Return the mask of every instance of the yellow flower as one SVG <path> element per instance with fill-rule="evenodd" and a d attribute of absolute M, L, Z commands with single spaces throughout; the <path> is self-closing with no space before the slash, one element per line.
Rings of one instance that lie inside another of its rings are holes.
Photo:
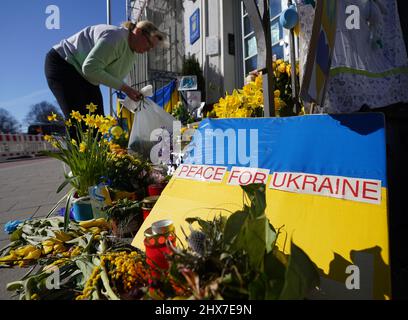
<path fill-rule="evenodd" d="M 280 100 L 282 99 L 278 98 L 274 98 L 274 100 L 275 110 L 279 110 L 280 108 Z"/>
<path fill-rule="evenodd" d="M 81 142 L 80 144 L 79 151 L 81 152 L 85 152 L 87 147 L 86 143 L 85 142 Z"/>
<path fill-rule="evenodd" d="M 45 135 L 44 138 L 45 141 L 50 142 L 53 140 L 53 137 L 49 135 Z"/>
<path fill-rule="evenodd" d="M 99 127 L 99 132 L 103 135 L 108 133 L 109 131 L 109 127 L 110 129 L 109 123 L 107 123 L 103 122 Z"/>
<path fill-rule="evenodd" d="M 302 107 L 300 113 L 299 111 L 299 115 L 305 115 L 305 111 L 304 107 Z"/>
<path fill-rule="evenodd" d="M 111 116 L 107 116 L 105 119 L 109 122 L 110 126 L 114 126 L 118 123 L 117 122 L 115 118 Z"/>
<path fill-rule="evenodd" d="M 285 73 L 286 71 L 286 65 L 283 63 L 279 65 L 277 69 L 280 73 Z"/>
<path fill-rule="evenodd" d="M 286 73 L 289 75 L 287 76 L 291 76 L 291 66 L 289 63 L 286 67 Z"/>
<path fill-rule="evenodd" d="M 65 120 L 65 124 L 67 127 L 71 127 L 72 125 L 71 119 L 70 119 L 66 121 Z"/>
<path fill-rule="evenodd" d="M 105 117 L 98 115 L 95 116 L 95 120 L 94 127 L 96 128 L 98 128 L 102 125 L 104 118 Z"/>
<path fill-rule="evenodd" d="M 94 115 L 90 115 L 88 113 L 84 119 L 84 121 L 88 127 L 93 127 L 95 124 L 95 117 Z"/>
<path fill-rule="evenodd" d="M 276 65 L 279 65 L 283 63 L 283 59 L 280 59 L 276 60 Z"/>
<path fill-rule="evenodd" d="M 72 111 L 71 114 L 71 118 L 75 119 L 79 122 L 83 121 L 82 120 L 82 117 L 80 113 L 77 111 Z"/>
<path fill-rule="evenodd" d="M 275 98 L 279 98 L 280 96 L 280 90 L 275 90 L 274 92 L 274 96 Z"/>
<path fill-rule="evenodd" d="M 51 115 L 47 116 L 48 121 L 57 121 L 57 116 L 56 114 L 52 112 Z"/>
<path fill-rule="evenodd" d="M 71 142 L 72 145 L 77 146 L 77 141 L 74 139 L 72 139 Z"/>
<path fill-rule="evenodd" d="M 259 94 L 255 96 L 255 102 L 257 106 L 258 104 L 258 106 L 263 104 L 263 95 Z"/>
<path fill-rule="evenodd" d="M 95 112 L 96 108 L 97 110 L 97 105 L 96 105 L 91 102 L 90 104 L 86 105 L 86 110 L 87 108 L 90 112 L 91 113 Z"/>
<path fill-rule="evenodd" d="M 262 79 L 262 75 L 259 75 L 255 80 L 255 84 L 257 88 L 262 89 L 262 83 L 263 85 Z"/>

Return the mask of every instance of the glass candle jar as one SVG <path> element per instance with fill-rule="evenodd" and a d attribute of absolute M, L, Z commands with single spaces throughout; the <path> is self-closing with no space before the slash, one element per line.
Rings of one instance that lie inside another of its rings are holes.
<path fill-rule="evenodd" d="M 144 235 L 145 236 L 144 243 L 146 251 L 146 262 L 151 266 L 153 270 L 160 271 L 167 271 L 169 265 L 166 256 L 167 255 L 171 254 L 171 250 L 167 244 L 167 241 L 170 241 L 175 247 L 176 243 L 175 228 L 173 222 L 170 220 L 161 220 L 153 223 L 151 227 L 145 230 Z"/>

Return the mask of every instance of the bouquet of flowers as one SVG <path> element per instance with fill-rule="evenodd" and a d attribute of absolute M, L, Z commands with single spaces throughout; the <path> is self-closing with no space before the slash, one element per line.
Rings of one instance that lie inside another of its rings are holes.
<path fill-rule="evenodd" d="M 60 152 L 45 152 L 49 156 L 55 158 L 63 162 L 70 168 L 71 172 L 66 175 L 66 179 L 58 189 L 57 192 L 63 189 L 67 184 L 71 184 L 74 188 L 79 197 L 88 195 L 88 188 L 95 185 L 99 182 L 100 177 L 104 176 L 106 169 L 106 163 L 112 142 L 109 142 L 106 138 L 109 131 L 112 126 L 116 125 L 116 120 L 110 116 L 105 117 L 93 114 L 98 107 L 92 103 L 86 106 L 89 111 L 85 116 L 76 111 L 72 111 L 71 116 L 65 123 L 66 133 L 64 137 L 45 136 L 45 140 L 50 142 Z"/>
<path fill-rule="evenodd" d="M 209 117 L 228 118 L 262 117 L 264 112 L 263 107 L 264 102 L 262 80 L 262 75 L 256 73 L 249 76 L 252 79 L 241 89 L 237 90 L 233 90 L 232 94 L 227 94 L 214 105 L 213 110 L 209 113 Z M 281 58 L 273 63 L 273 68 L 275 88 L 274 95 L 275 112 L 277 116 L 292 116 L 296 115 L 293 111 L 294 103 L 291 94 L 292 94 L 291 81 L 290 64 L 285 63 Z M 297 64 L 296 69 L 298 75 L 299 69 Z"/>

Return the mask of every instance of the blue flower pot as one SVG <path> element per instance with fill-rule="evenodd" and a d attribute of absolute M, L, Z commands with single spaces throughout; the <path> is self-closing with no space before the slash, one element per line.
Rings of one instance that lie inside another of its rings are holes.
<path fill-rule="evenodd" d="M 93 219 L 93 214 L 91 202 L 89 197 L 84 197 L 76 199 L 73 202 L 73 212 L 74 218 L 76 221 L 80 221 L 89 220 Z"/>
<path fill-rule="evenodd" d="M 280 24 L 281 24 L 283 28 L 290 29 L 294 28 L 298 22 L 299 19 L 297 11 L 295 7 L 293 5 L 283 11 L 280 16 Z"/>

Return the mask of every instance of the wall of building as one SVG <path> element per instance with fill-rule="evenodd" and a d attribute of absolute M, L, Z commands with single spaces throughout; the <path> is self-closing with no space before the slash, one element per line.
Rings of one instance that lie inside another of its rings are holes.
<path fill-rule="evenodd" d="M 226 91 L 230 92 L 242 84 L 243 82 L 237 71 L 237 64 L 240 69 L 241 44 L 241 33 L 239 10 L 239 1 L 229 0 L 196 0 L 198 1 L 185 0 L 184 3 L 185 14 L 184 19 L 185 31 L 185 43 L 186 55 L 193 54 L 197 57 L 203 69 L 204 77 L 206 81 L 206 102 L 210 104 L 218 101 L 220 97 L 224 95 Z M 197 8 L 200 13 L 200 37 L 192 44 L 190 40 L 190 20 Z M 234 35 L 233 44 L 229 44 L 229 35 Z M 235 47 L 234 52 L 231 50 Z"/>

